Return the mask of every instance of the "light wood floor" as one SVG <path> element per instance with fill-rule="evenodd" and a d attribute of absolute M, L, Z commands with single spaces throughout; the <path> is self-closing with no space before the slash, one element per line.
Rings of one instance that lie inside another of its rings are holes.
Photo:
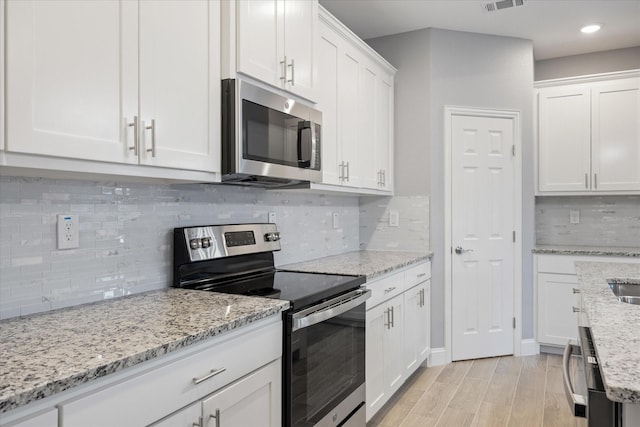
<path fill-rule="evenodd" d="M 562 381 L 562 356 L 542 354 L 537 356 L 517 357 L 512 356 L 456 362 L 448 365 L 419 369 L 367 425 L 367 427 L 415 427 L 448 426 L 454 427 L 477 426 L 497 427 L 502 426 L 535 427 L 587 427 L 585 418 L 573 418 L 565 396 Z"/>

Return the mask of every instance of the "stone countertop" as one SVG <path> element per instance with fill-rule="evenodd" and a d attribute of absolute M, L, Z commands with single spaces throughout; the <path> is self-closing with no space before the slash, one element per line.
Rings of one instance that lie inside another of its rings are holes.
<path fill-rule="evenodd" d="M 382 251 L 356 251 L 333 256 L 326 257 L 277 267 L 282 270 L 316 273 L 354 275 L 364 275 L 369 280 L 415 263 L 432 259 L 433 253 L 402 252 Z"/>
<path fill-rule="evenodd" d="M 545 245 L 536 245 L 532 251 L 533 253 L 544 254 L 578 255 L 605 256 L 632 257 L 640 257 L 640 248 L 603 247 L 581 246 L 567 246 Z"/>
<path fill-rule="evenodd" d="M 25 317 L 9 319 L 0 322 L 0 414 L 10 410 L 109 374 L 278 313 L 288 308 L 288 301 L 171 288 Z"/>
<path fill-rule="evenodd" d="M 608 279 L 633 280 L 640 284 L 640 264 L 617 262 L 575 262 L 584 308 L 587 315 L 600 364 L 607 397 L 611 400 L 628 403 L 640 403 L 640 306 L 620 302 L 612 292 L 607 282 Z"/>

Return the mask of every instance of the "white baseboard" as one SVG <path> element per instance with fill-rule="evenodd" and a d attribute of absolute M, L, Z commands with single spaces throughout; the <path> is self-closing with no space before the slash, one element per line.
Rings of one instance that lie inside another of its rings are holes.
<path fill-rule="evenodd" d="M 528 356 L 535 355 L 540 353 L 540 348 L 538 344 L 535 339 L 522 339 L 520 347 L 520 356 Z"/>
<path fill-rule="evenodd" d="M 428 362 L 428 366 L 435 366 L 444 365 L 450 363 L 450 360 L 447 360 L 445 348 L 432 348 L 430 356 Z"/>

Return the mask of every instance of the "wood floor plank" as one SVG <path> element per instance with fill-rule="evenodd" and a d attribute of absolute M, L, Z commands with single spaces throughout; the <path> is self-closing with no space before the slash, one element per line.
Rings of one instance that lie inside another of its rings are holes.
<path fill-rule="evenodd" d="M 472 365 L 467 374 L 467 378 L 471 378 L 484 379 L 489 380 L 495 371 L 499 358 L 486 358 L 474 360 Z"/>
<path fill-rule="evenodd" d="M 501 357 L 499 360 L 484 397 L 483 402 L 487 402 L 510 407 L 512 403 L 517 384 L 520 371 L 522 367 L 522 358 L 510 357 Z"/>
<path fill-rule="evenodd" d="M 543 423 L 544 427 L 570 427 L 578 425 L 579 420 L 573 417 L 569 408 L 565 394 L 546 391 L 545 396 L 544 412 Z"/>
<path fill-rule="evenodd" d="M 491 403 L 489 402 L 483 401 L 478 410 L 474 419 L 471 424 L 472 427 L 502 427 L 507 425 L 510 412 L 510 406 Z"/>

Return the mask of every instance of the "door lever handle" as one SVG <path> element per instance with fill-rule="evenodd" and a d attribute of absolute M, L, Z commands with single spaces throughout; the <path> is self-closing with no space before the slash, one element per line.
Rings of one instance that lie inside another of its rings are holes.
<path fill-rule="evenodd" d="M 454 249 L 456 254 L 462 254 L 468 252 L 472 252 L 475 250 L 471 249 L 464 249 L 460 246 L 458 246 Z"/>

